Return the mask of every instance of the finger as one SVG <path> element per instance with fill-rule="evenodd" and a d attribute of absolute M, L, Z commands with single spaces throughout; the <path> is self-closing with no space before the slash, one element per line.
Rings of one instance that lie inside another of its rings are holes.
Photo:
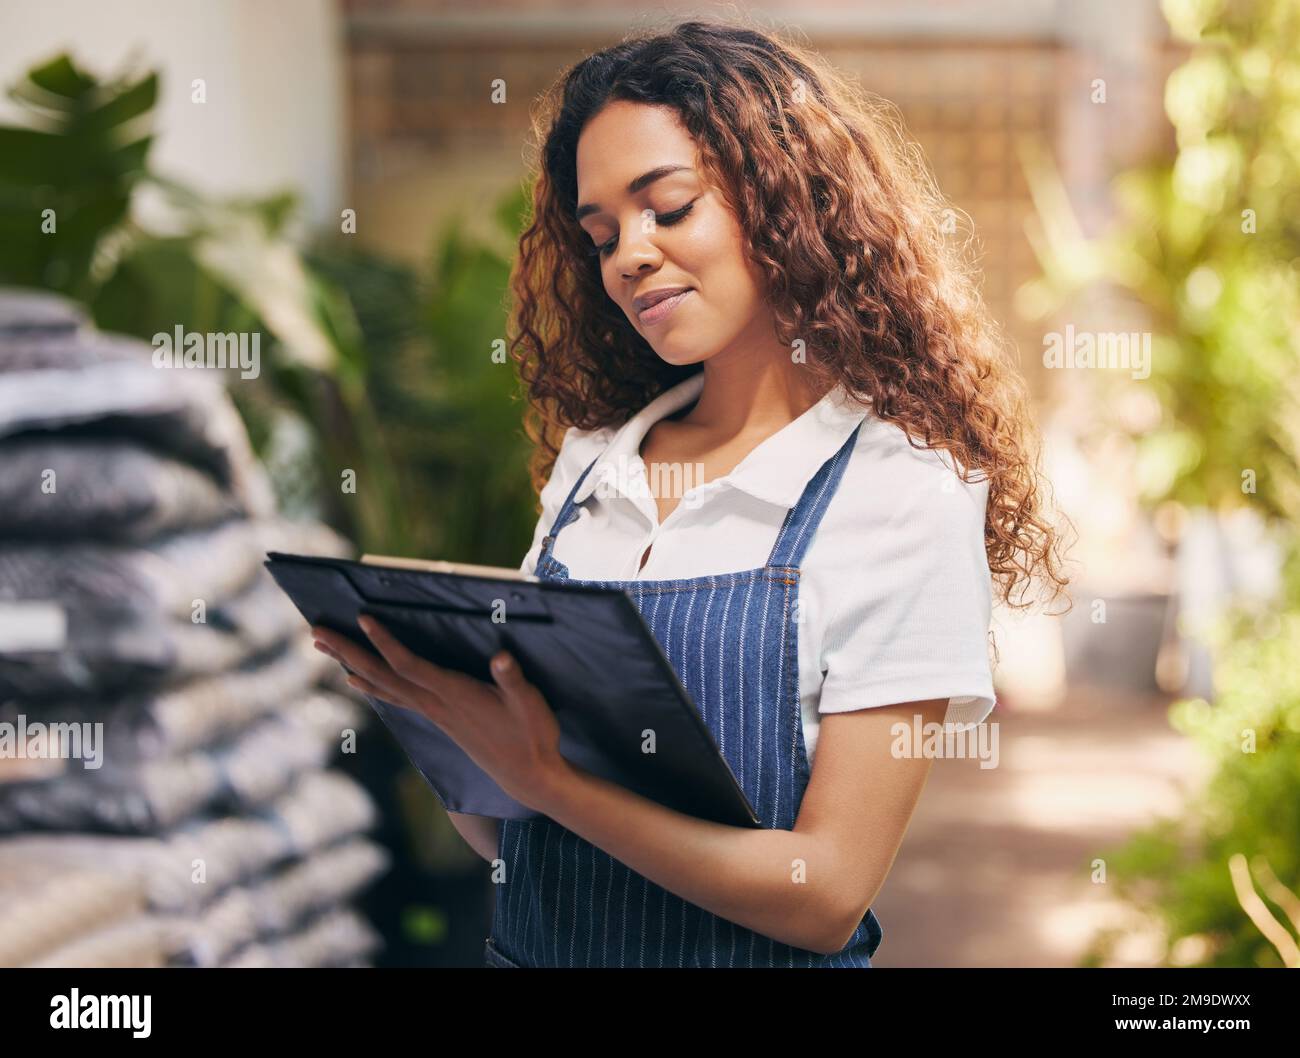
<path fill-rule="evenodd" d="M 390 686 L 380 686 L 358 675 L 349 675 L 346 682 L 362 694 L 423 715 L 440 727 L 446 718 L 445 713 L 431 702 L 431 697 L 428 691 L 413 684 L 402 681 L 394 688 Z"/>
<path fill-rule="evenodd" d="M 357 645 L 346 637 L 322 628 L 312 630 L 317 637 L 318 648 L 341 663 L 346 670 L 363 678 L 369 683 L 382 689 L 385 695 L 407 695 L 418 689 L 392 670 L 383 658 Z"/>
<path fill-rule="evenodd" d="M 445 703 L 455 700 L 458 691 L 465 689 L 459 685 L 469 678 L 463 674 L 436 665 L 417 655 L 406 647 L 385 627 L 373 617 L 363 615 L 358 618 L 358 623 L 384 659 L 399 676 L 432 692 Z"/>
<path fill-rule="evenodd" d="M 347 637 L 328 629 L 314 627 L 312 631 L 317 643 L 324 647 L 324 652 L 332 656 L 350 670 L 363 676 L 376 683 L 382 669 L 388 667 L 382 658 L 354 642 Z"/>
<path fill-rule="evenodd" d="M 364 695 L 390 702 L 396 706 L 402 703 L 391 701 L 391 696 L 375 685 L 357 675 L 350 675 L 345 679 L 349 685 Z"/>
<path fill-rule="evenodd" d="M 507 651 L 500 651 L 491 658 L 490 668 L 494 679 L 508 707 L 517 713 L 535 706 L 541 699 L 540 692 L 525 677 L 516 659 Z"/>
<path fill-rule="evenodd" d="M 349 675 L 346 679 L 347 684 L 363 694 L 402 708 L 414 708 L 411 704 L 405 700 L 403 695 L 394 692 L 388 688 L 380 686 L 362 677 L 355 675 Z"/>
<path fill-rule="evenodd" d="M 355 671 L 349 667 L 348 672 L 360 682 L 351 685 L 359 688 L 359 683 L 364 683 L 367 689 L 363 693 L 403 708 L 418 712 L 440 726 L 446 721 L 446 704 L 424 687 L 407 680 L 393 670 L 387 661 L 370 653 L 347 638 L 322 627 L 313 627 L 313 633 L 322 637 L 317 643 L 318 647 L 348 667 L 348 658 L 353 665 L 366 667 Z"/>
<path fill-rule="evenodd" d="M 408 698 L 404 693 L 395 693 L 387 688 L 378 686 L 363 678 L 355 675 L 350 675 L 345 682 L 362 694 L 390 704 L 396 707 L 420 713 L 428 717 L 432 720 L 434 717 L 425 706 L 423 698 Z"/>

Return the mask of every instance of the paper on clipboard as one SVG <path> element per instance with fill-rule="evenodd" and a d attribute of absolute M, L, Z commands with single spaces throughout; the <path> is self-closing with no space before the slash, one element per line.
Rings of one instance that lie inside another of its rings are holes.
<path fill-rule="evenodd" d="M 434 572 L 517 580 L 536 583 L 540 578 L 513 568 L 453 562 L 442 560 L 429 560 L 403 557 L 365 554 L 359 559 L 364 564 Z"/>

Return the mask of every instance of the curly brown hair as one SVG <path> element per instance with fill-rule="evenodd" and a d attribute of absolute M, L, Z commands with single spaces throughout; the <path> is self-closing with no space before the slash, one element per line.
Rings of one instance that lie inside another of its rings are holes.
<path fill-rule="evenodd" d="M 813 387 L 822 393 L 838 382 L 879 417 L 903 427 L 914 447 L 949 450 L 966 480 L 978 472 L 989 479 L 984 545 L 1001 600 L 1018 609 L 1033 605 L 1028 588 L 1037 580 L 1057 599 L 1065 585 L 1058 533 L 1044 513 L 1045 483 L 1039 474 L 1040 441 L 1031 423 L 1026 389 L 978 292 L 975 268 L 945 229 L 956 214 L 938 190 L 919 149 L 907 140 L 893 106 L 851 85 L 811 49 L 741 25 L 691 19 L 662 32 L 642 32 L 580 61 L 560 77 L 535 111 L 532 207 L 511 278 L 510 348 L 526 393 L 525 430 L 535 446 L 530 471 L 537 490 L 546 482 L 568 426 L 590 429 L 622 423 L 660 393 L 703 368 L 668 364 L 657 355 L 607 293 L 574 213 L 577 203 L 576 149 L 582 129 L 606 103 L 616 100 L 672 107 L 699 146 L 702 165 L 739 220 L 752 259 L 761 268 L 781 342 L 803 338 Z"/>

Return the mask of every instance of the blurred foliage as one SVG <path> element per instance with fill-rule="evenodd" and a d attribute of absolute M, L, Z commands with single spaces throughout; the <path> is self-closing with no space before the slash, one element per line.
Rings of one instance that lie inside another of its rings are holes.
<path fill-rule="evenodd" d="M 528 444 L 522 430 L 518 386 L 511 362 L 504 354 L 507 290 L 510 262 L 494 250 L 467 239 L 456 221 L 439 237 L 433 257 L 424 276 L 346 246 L 346 236 L 318 245 L 307 258 L 315 271 L 348 292 L 369 357 L 365 388 L 393 463 L 400 504 L 391 514 L 390 538 L 400 543 L 399 552 L 517 567 L 537 520 L 527 470 Z M 524 205 L 522 190 L 505 197 L 497 218 L 513 240 Z"/>
<path fill-rule="evenodd" d="M 152 73 L 133 81 L 123 77 L 103 85 L 77 70 L 66 55 L 32 69 L 8 94 L 28 114 L 28 126 L 0 128 L 0 242 L 5 276 L 13 281 L 58 290 L 85 299 L 92 289 L 91 266 L 104 234 L 123 224 L 152 139 L 140 126 L 157 99 L 158 79 Z"/>
<path fill-rule="evenodd" d="M 1025 298 L 1048 314 L 1104 285 L 1140 304 L 1154 332 L 1151 378 L 1111 384 L 1151 387 L 1161 403 L 1160 425 L 1136 437 L 1145 499 L 1222 509 L 1249 504 L 1279 529 L 1287 555 L 1280 597 L 1251 613 L 1237 607 L 1224 620 L 1213 641 L 1215 701 L 1183 700 L 1171 707 L 1171 721 L 1210 757 L 1213 777 L 1180 819 L 1163 821 L 1106 856 L 1109 878 L 1123 897 L 1163 922 L 1169 963 L 1226 966 L 1282 966 L 1287 934 L 1300 934 L 1300 657 L 1300 370 L 1300 7 L 1285 0 L 1165 0 L 1164 11 L 1176 35 L 1193 44 L 1189 59 L 1167 80 L 1164 105 L 1178 137 L 1176 159 L 1127 171 L 1114 184 L 1123 219 L 1101 239 L 1085 240 L 1056 186 L 1040 172 L 1035 181 L 1041 227 L 1033 234 L 1043 271 Z M 1239 855 L 1251 866 L 1244 895 L 1283 935 L 1283 945 L 1273 944 L 1247 913 L 1229 867 Z M 1104 962 L 1117 938 L 1103 935 L 1088 956 L 1088 962 Z"/>
<path fill-rule="evenodd" d="M 1252 862 L 1255 887 L 1278 924 L 1290 923 L 1290 933 L 1300 935 L 1300 895 L 1300 712 L 1300 609 L 1281 613 L 1236 614 L 1221 628 L 1215 651 L 1215 697 L 1212 704 L 1198 698 L 1179 701 L 1171 710 L 1172 725 L 1193 740 L 1212 762 L 1212 776 L 1179 819 L 1163 820 L 1106 855 L 1109 879 L 1121 897 L 1159 917 L 1167 939 L 1166 961 L 1179 964 L 1282 967 L 1282 956 L 1244 912 L 1227 865 L 1239 853 Z M 1089 954 L 1089 962 L 1103 961 L 1119 937 L 1105 936 Z"/>
<path fill-rule="evenodd" d="M 1058 185 L 1041 171 L 1034 181 L 1040 226 L 1031 233 L 1043 272 L 1021 298 L 1045 316 L 1102 282 L 1139 302 L 1154 334 L 1151 378 L 1130 385 L 1150 388 L 1164 409 L 1161 425 L 1136 436 L 1144 498 L 1220 508 L 1247 503 L 1269 517 L 1292 517 L 1300 508 L 1300 219 L 1300 9 L 1288 0 L 1166 0 L 1164 10 L 1176 33 L 1196 44 L 1189 59 L 1167 81 L 1164 106 L 1176 132 L 1177 158 L 1127 170 L 1112 185 L 1124 221 L 1098 240 L 1084 239 Z M 1243 493 L 1243 471 L 1254 470 L 1257 492 Z"/>
<path fill-rule="evenodd" d="M 504 339 L 509 260 L 492 248 L 474 244 L 455 223 L 437 239 L 426 273 L 353 247 L 355 236 L 339 233 L 302 253 L 296 194 L 217 201 L 149 169 L 149 121 L 159 91 L 156 73 L 99 82 L 63 55 L 34 68 L 9 92 L 26 116 L 22 126 L 0 128 L 0 283 L 53 289 L 86 303 L 99 327 L 148 339 L 182 324 L 187 331 L 261 333 L 261 374 L 253 380 L 227 370 L 225 380 L 288 513 L 323 518 L 368 551 L 517 566 L 535 523 L 516 378 L 507 357 L 493 355 L 495 341 Z M 524 204 L 522 188 L 505 197 L 496 216 L 507 245 L 514 242 Z M 137 193 L 147 196 L 160 221 L 147 225 L 133 218 L 131 206 Z"/>

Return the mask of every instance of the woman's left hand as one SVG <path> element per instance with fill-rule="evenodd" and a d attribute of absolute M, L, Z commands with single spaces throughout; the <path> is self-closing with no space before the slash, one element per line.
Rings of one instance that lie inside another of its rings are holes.
<path fill-rule="evenodd" d="M 498 652 L 491 661 L 495 684 L 436 665 L 410 652 L 376 619 L 363 615 L 357 622 L 377 649 L 378 657 L 341 635 L 319 626 L 312 626 L 317 648 L 353 671 L 347 682 L 365 694 L 424 715 L 446 733 L 508 796 L 537 811 L 568 764 L 559 752 L 559 727 L 555 715 L 539 691 L 525 679 L 515 659 L 507 651 Z"/>

